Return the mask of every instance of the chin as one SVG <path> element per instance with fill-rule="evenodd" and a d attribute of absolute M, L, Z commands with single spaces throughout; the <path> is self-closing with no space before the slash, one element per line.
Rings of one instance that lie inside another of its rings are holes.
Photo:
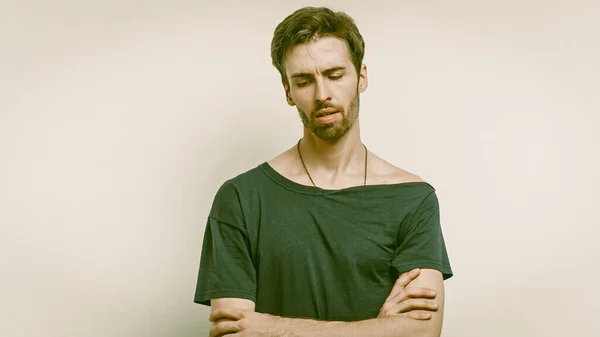
<path fill-rule="evenodd" d="M 348 133 L 349 129 L 344 128 L 340 128 L 339 124 L 337 129 L 334 124 L 330 127 L 325 128 L 321 127 L 312 129 L 312 133 L 318 138 L 324 141 L 333 142 L 331 141 L 336 141 L 340 139 Z"/>

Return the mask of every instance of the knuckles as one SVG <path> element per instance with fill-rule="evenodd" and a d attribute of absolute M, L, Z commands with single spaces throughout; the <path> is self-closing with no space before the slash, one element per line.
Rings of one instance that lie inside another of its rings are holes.
<path fill-rule="evenodd" d="M 238 321 L 237 322 L 238 328 L 241 330 L 245 330 L 249 328 L 250 328 L 250 322 L 246 319 L 242 319 Z"/>
<path fill-rule="evenodd" d="M 383 310 L 381 313 L 382 316 L 386 317 L 394 315 L 396 313 L 394 313 L 389 309 L 385 309 L 387 310 Z"/>
<path fill-rule="evenodd" d="M 380 312 L 384 313 L 388 311 L 392 305 L 388 302 L 389 303 L 385 303 L 382 307 L 380 311 Z"/>

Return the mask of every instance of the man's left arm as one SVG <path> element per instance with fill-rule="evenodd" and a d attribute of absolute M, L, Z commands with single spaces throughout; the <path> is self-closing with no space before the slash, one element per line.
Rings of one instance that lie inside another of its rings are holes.
<path fill-rule="evenodd" d="M 398 315 L 371 319 L 353 322 L 323 321 L 308 319 L 288 318 L 241 310 L 236 308 L 224 308 L 214 311 L 209 320 L 214 321 L 220 318 L 226 317 L 234 320 L 214 325 L 210 333 L 210 337 L 225 336 L 244 337 L 352 337 L 374 336 L 379 337 L 436 337 L 440 336 L 442 326 L 444 307 L 444 287 L 442 273 L 432 269 L 422 269 L 420 275 L 410 283 L 408 287 L 421 287 L 434 289 L 438 295 L 433 300 L 440 306 L 436 312 L 430 312 L 433 316 L 428 320 L 417 320 Z"/>

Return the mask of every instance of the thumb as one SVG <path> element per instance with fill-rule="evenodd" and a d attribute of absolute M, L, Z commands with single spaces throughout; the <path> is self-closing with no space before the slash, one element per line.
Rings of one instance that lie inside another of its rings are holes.
<path fill-rule="evenodd" d="M 402 291 L 409 283 L 420 275 L 420 268 L 416 268 L 406 272 L 399 276 L 394 285 L 390 293 L 386 299 L 386 302 Z"/>

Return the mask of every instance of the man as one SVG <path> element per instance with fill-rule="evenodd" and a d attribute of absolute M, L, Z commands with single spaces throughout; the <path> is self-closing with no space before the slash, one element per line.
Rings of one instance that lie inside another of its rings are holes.
<path fill-rule="evenodd" d="M 272 42 L 272 62 L 280 73 L 288 105 L 296 106 L 304 127 L 304 134 L 297 144 L 276 157 L 224 183 L 215 196 L 206 227 L 195 298 L 195 302 L 212 306 L 210 336 L 383 336 L 439 336 L 442 324 L 444 297 L 443 281 L 452 275 L 439 220 L 438 201 L 433 187 L 415 175 L 396 167 L 369 151 L 361 141 L 359 127 L 359 95 L 367 89 L 367 68 L 362 63 L 365 43 L 349 15 L 324 8 L 305 7 L 291 14 L 276 28 Z"/>

